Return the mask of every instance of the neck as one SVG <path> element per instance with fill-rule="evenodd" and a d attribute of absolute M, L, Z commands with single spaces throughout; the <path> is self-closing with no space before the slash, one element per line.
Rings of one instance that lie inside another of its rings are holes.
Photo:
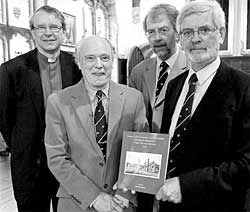
<path fill-rule="evenodd" d="M 38 47 L 37 46 L 38 51 L 43 55 L 48 58 L 55 59 L 58 57 L 60 53 L 60 49 L 57 50 L 52 52 L 47 52 L 43 50 Z"/>

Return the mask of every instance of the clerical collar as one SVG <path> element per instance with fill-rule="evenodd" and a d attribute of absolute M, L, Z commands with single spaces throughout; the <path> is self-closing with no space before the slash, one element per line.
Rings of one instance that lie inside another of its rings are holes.
<path fill-rule="evenodd" d="M 55 63 L 59 57 L 60 53 L 58 54 L 53 58 L 49 58 L 44 55 L 40 52 L 38 50 L 38 54 L 39 56 L 42 60 L 47 62 L 48 63 Z"/>

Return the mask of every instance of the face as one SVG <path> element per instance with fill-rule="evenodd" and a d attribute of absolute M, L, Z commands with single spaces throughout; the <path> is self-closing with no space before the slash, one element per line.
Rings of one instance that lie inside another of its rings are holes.
<path fill-rule="evenodd" d="M 155 53 L 160 59 L 165 60 L 175 53 L 177 48 L 176 43 L 176 38 L 177 34 L 174 29 L 170 21 L 167 16 L 163 13 L 159 11 L 158 12 L 154 12 L 149 14 L 146 21 L 147 27 L 147 31 L 146 33 L 149 43 L 151 47 Z"/>
<path fill-rule="evenodd" d="M 80 67 L 82 71 L 82 74 L 87 84 L 94 89 L 99 90 L 97 89 L 102 89 L 106 87 L 111 77 L 111 74 L 113 66 L 113 56 L 111 47 L 106 40 L 97 37 L 93 37 L 84 41 L 84 42 L 81 47 L 80 62 Z"/>
<path fill-rule="evenodd" d="M 213 21 L 211 13 L 198 13 L 196 14 L 192 14 L 186 17 L 183 21 L 180 26 L 180 32 L 184 32 L 188 29 L 192 29 L 195 31 L 193 36 L 189 37 L 190 38 L 185 38 L 184 33 L 180 35 L 181 44 L 186 53 L 186 54 L 190 61 L 193 69 L 197 71 L 203 68 L 214 61 L 217 57 L 219 53 L 219 47 L 223 42 L 225 34 L 225 28 L 220 29 L 216 28 Z M 212 29 L 210 30 L 201 30 L 199 35 L 197 31 L 199 29 Z"/>
<path fill-rule="evenodd" d="M 64 30 L 63 32 L 61 21 L 57 18 L 56 18 L 54 14 L 45 12 L 46 11 L 39 11 L 34 18 L 34 29 L 32 30 L 32 34 L 35 41 L 37 47 L 40 52 L 45 54 L 47 53 L 52 54 L 58 51 L 59 51 L 61 45 L 63 41 L 64 35 Z M 58 30 L 57 32 L 53 30 L 55 28 L 59 28 L 59 32 Z M 47 28 L 43 31 L 38 29 L 45 28 Z"/>

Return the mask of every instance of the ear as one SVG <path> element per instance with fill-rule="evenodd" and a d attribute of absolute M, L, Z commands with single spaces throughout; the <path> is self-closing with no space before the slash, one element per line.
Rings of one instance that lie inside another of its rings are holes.
<path fill-rule="evenodd" d="M 219 37 L 220 35 L 219 42 L 221 44 L 223 44 L 225 38 L 226 32 L 226 31 L 225 27 L 221 27 L 219 30 Z"/>

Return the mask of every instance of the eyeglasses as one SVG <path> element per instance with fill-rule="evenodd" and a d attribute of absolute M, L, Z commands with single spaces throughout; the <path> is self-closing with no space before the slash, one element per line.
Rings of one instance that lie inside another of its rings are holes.
<path fill-rule="evenodd" d="M 34 27 L 34 28 L 37 32 L 42 33 L 46 32 L 47 28 L 48 29 L 52 32 L 56 33 L 60 31 L 62 28 L 62 26 L 55 26 L 57 25 L 53 26 L 55 25 L 47 26 L 49 27 L 43 26 L 42 25 L 40 26 Z"/>
<path fill-rule="evenodd" d="M 169 28 L 167 27 L 161 27 L 163 28 L 159 28 L 155 30 L 156 29 L 148 29 L 146 32 L 146 36 L 149 37 L 155 37 L 156 36 L 156 32 L 157 30 L 158 34 L 163 35 L 163 36 L 167 34 L 169 32 Z"/>
<path fill-rule="evenodd" d="M 198 35 L 203 36 L 207 36 L 213 32 L 214 32 L 219 29 L 217 27 L 213 28 L 206 26 L 201 26 L 203 27 L 199 27 L 198 30 L 195 30 L 191 28 L 183 29 L 180 33 L 180 35 L 184 37 L 185 39 L 189 39 L 193 37 L 195 32 L 199 33 L 198 34 Z"/>
<path fill-rule="evenodd" d="M 85 61 L 90 62 L 91 63 L 96 61 L 98 57 L 99 57 L 102 62 L 107 62 L 111 60 L 111 56 L 107 55 L 104 54 L 104 55 L 97 56 L 93 55 L 88 55 L 84 56 Z"/>

